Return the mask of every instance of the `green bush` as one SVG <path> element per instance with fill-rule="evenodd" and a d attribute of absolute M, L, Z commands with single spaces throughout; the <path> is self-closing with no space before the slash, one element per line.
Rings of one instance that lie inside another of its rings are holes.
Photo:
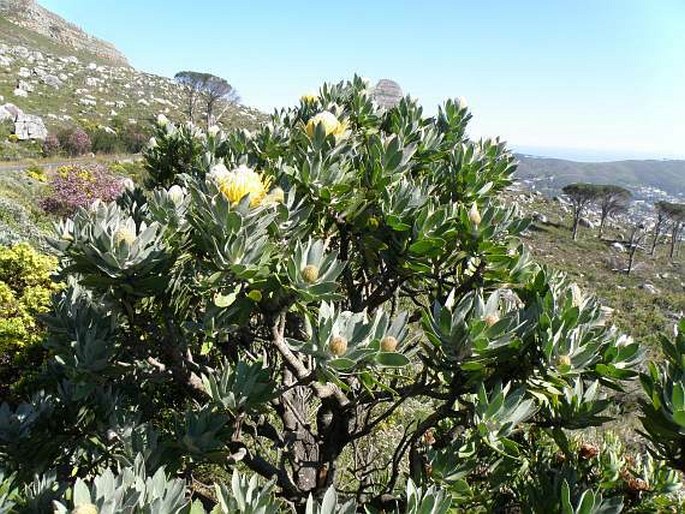
<path fill-rule="evenodd" d="M 318 96 L 277 114 L 256 132 L 203 133 L 191 126 L 176 127 L 162 117 L 146 155 L 147 189 L 128 189 L 115 201 L 82 207 L 59 224 L 52 243 L 60 255 L 60 276 L 69 286 L 54 299 L 46 345 L 54 356 L 30 402 L 0 407 L 0 460 L 20 485 L 41 476 L 61 509 L 101 509 L 132 497 L 129 512 L 244 512 L 407 512 L 638 512 L 650 505 L 677 506 L 678 474 L 662 463 L 646 458 L 623 465 L 623 450 L 610 442 L 589 459 L 578 440 L 586 429 L 603 426 L 642 356 L 638 345 L 606 325 L 600 304 L 563 277 L 534 263 L 517 237 L 529 223 L 500 201 L 500 193 L 511 183 L 515 160 L 499 140 L 472 141 L 465 133 L 470 114 L 462 101 L 447 101 L 434 117 L 424 117 L 420 105 L 405 97 L 393 108 L 378 107 L 366 83 L 356 77 L 352 82 L 323 86 Z M 190 478 L 204 472 L 221 485 L 191 505 L 185 485 L 165 475 Z M 236 469 L 260 476 L 269 493 L 260 493 L 259 479 L 242 479 Z M 230 473 L 234 476 L 230 490 L 221 484 Z"/>
<path fill-rule="evenodd" d="M 124 146 L 118 134 L 111 129 L 110 130 L 100 127 L 89 133 L 91 141 L 91 150 L 95 153 L 110 154 L 119 153 L 124 150 Z"/>

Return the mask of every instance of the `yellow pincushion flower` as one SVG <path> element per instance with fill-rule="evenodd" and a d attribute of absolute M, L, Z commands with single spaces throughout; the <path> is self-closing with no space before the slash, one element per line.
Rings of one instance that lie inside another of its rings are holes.
<path fill-rule="evenodd" d="M 317 101 L 319 97 L 315 94 L 311 93 L 306 93 L 301 96 L 300 99 L 302 103 L 313 103 Z"/>
<path fill-rule="evenodd" d="M 234 170 L 228 171 L 222 163 L 213 167 L 209 174 L 216 180 L 218 188 L 223 194 L 232 204 L 237 204 L 245 195 L 250 194 L 250 206 L 255 207 L 260 206 L 266 195 L 272 179 L 266 178 L 245 165 L 240 166 Z"/>
<path fill-rule="evenodd" d="M 324 128 L 326 135 L 332 134 L 337 137 L 342 136 L 346 133 L 347 127 L 347 123 L 341 122 L 338 119 L 334 114 L 329 111 L 324 111 L 317 114 L 310 119 L 307 123 L 305 129 L 307 133 L 312 138 L 318 124 L 322 124 Z"/>

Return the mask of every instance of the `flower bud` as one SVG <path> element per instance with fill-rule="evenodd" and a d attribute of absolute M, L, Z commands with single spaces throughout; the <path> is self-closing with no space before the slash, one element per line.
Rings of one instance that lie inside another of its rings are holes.
<path fill-rule="evenodd" d="M 380 347 L 382 352 L 395 352 L 398 345 L 398 342 L 396 338 L 392 336 L 385 336 L 380 343 Z"/>
<path fill-rule="evenodd" d="M 134 190 L 135 188 L 135 184 L 131 178 L 126 178 L 122 181 L 122 185 L 125 190 L 130 191 Z"/>
<path fill-rule="evenodd" d="M 456 102 L 458 106 L 460 109 L 464 109 L 468 107 L 468 104 L 466 100 L 463 96 L 459 96 L 458 98 L 457 96 Z"/>
<path fill-rule="evenodd" d="M 207 131 L 210 136 L 216 136 L 220 131 L 220 127 L 216 125 L 213 125 L 209 127 Z"/>
<path fill-rule="evenodd" d="M 170 123 L 168 118 L 163 114 L 159 114 L 157 117 L 157 124 L 161 126 L 166 126 Z"/>
<path fill-rule="evenodd" d="M 639 492 L 640 491 L 645 491 L 649 490 L 649 486 L 646 481 L 638 477 L 633 477 L 628 480 L 628 488 L 633 491 Z"/>
<path fill-rule="evenodd" d="M 348 344 L 347 339 L 339 335 L 332 338 L 329 343 L 329 350 L 334 356 L 339 357 L 345 354 L 348 348 Z"/>
<path fill-rule="evenodd" d="M 184 190 L 180 186 L 175 184 L 168 189 L 167 193 L 169 197 L 176 206 L 182 203 L 184 198 L 185 194 Z"/>
<path fill-rule="evenodd" d="M 151 137 L 149 140 L 148 145 L 149 148 L 156 148 L 158 145 L 155 137 Z"/>
<path fill-rule="evenodd" d="M 469 219 L 473 225 L 477 227 L 481 222 L 482 220 L 477 204 L 474 202 L 471 207 L 468 214 Z"/>
<path fill-rule="evenodd" d="M 316 94 L 312 93 L 305 93 L 300 97 L 300 101 L 305 104 L 312 103 L 316 102 L 318 100 L 318 96 Z"/>
<path fill-rule="evenodd" d="M 562 354 L 557 357 L 557 358 L 555 363 L 558 368 L 566 367 L 570 367 L 572 363 L 571 360 L 570 356 L 567 354 Z"/>
<path fill-rule="evenodd" d="M 500 319 L 499 315 L 496 313 L 491 313 L 486 315 L 483 319 L 483 320 L 488 327 L 490 327 L 496 324 Z"/>
<path fill-rule="evenodd" d="M 579 451 L 579 455 L 582 459 L 587 460 L 594 458 L 599 454 L 599 449 L 597 446 L 587 443 L 581 445 Z"/>
<path fill-rule="evenodd" d="M 304 267 L 301 272 L 303 278 L 305 282 L 310 284 L 314 283 L 318 280 L 319 276 L 319 270 L 317 266 L 309 264 Z"/>

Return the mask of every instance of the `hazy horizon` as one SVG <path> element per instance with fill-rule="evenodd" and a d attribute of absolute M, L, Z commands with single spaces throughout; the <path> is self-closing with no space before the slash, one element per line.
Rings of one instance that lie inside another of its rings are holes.
<path fill-rule="evenodd" d="M 576 159 L 685 158 L 685 102 L 681 101 L 685 83 L 685 38 L 680 37 L 685 21 L 685 4 L 676 0 L 653 2 L 628 0 L 619 4 L 582 0 L 569 4 L 525 1 L 514 4 L 501 0 L 482 5 L 444 0 L 415 4 L 411 2 L 349 2 L 343 5 L 318 4 L 315 10 L 305 1 L 226 2 L 207 0 L 202 2 L 106 0 L 38 0 L 41 4 L 87 31 L 116 45 L 137 69 L 170 77 L 183 68 L 209 72 L 226 78 L 241 94 L 244 104 L 266 111 L 296 102 L 301 94 L 316 89 L 323 82 L 349 78 L 356 72 L 375 81 L 386 77 L 397 81 L 406 92 L 419 99 L 429 114 L 446 98 L 465 96 L 474 115 L 469 133 L 474 137 L 501 137 L 515 149 L 535 148 L 550 156 Z"/>

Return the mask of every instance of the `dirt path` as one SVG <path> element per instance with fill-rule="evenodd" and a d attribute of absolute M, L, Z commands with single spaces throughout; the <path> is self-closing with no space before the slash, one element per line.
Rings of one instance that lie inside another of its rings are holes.
<path fill-rule="evenodd" d="M 0 162 L 0 172 L 15 171 L 22 171 L 31 166 L 38 166 L 46 170 L 51 171 L 56 169 L 62 166 L 66 166 L 74 164 L 107 163 L 116 161 L 125 162 L 131 162 L 141 158 L 140 154 L 125 154 L 123 155 L 104 155 L 93 157 L 82 157 L 58 160 L 40 160 L 40 159 L 21 161 L 7 162 Z"/>

